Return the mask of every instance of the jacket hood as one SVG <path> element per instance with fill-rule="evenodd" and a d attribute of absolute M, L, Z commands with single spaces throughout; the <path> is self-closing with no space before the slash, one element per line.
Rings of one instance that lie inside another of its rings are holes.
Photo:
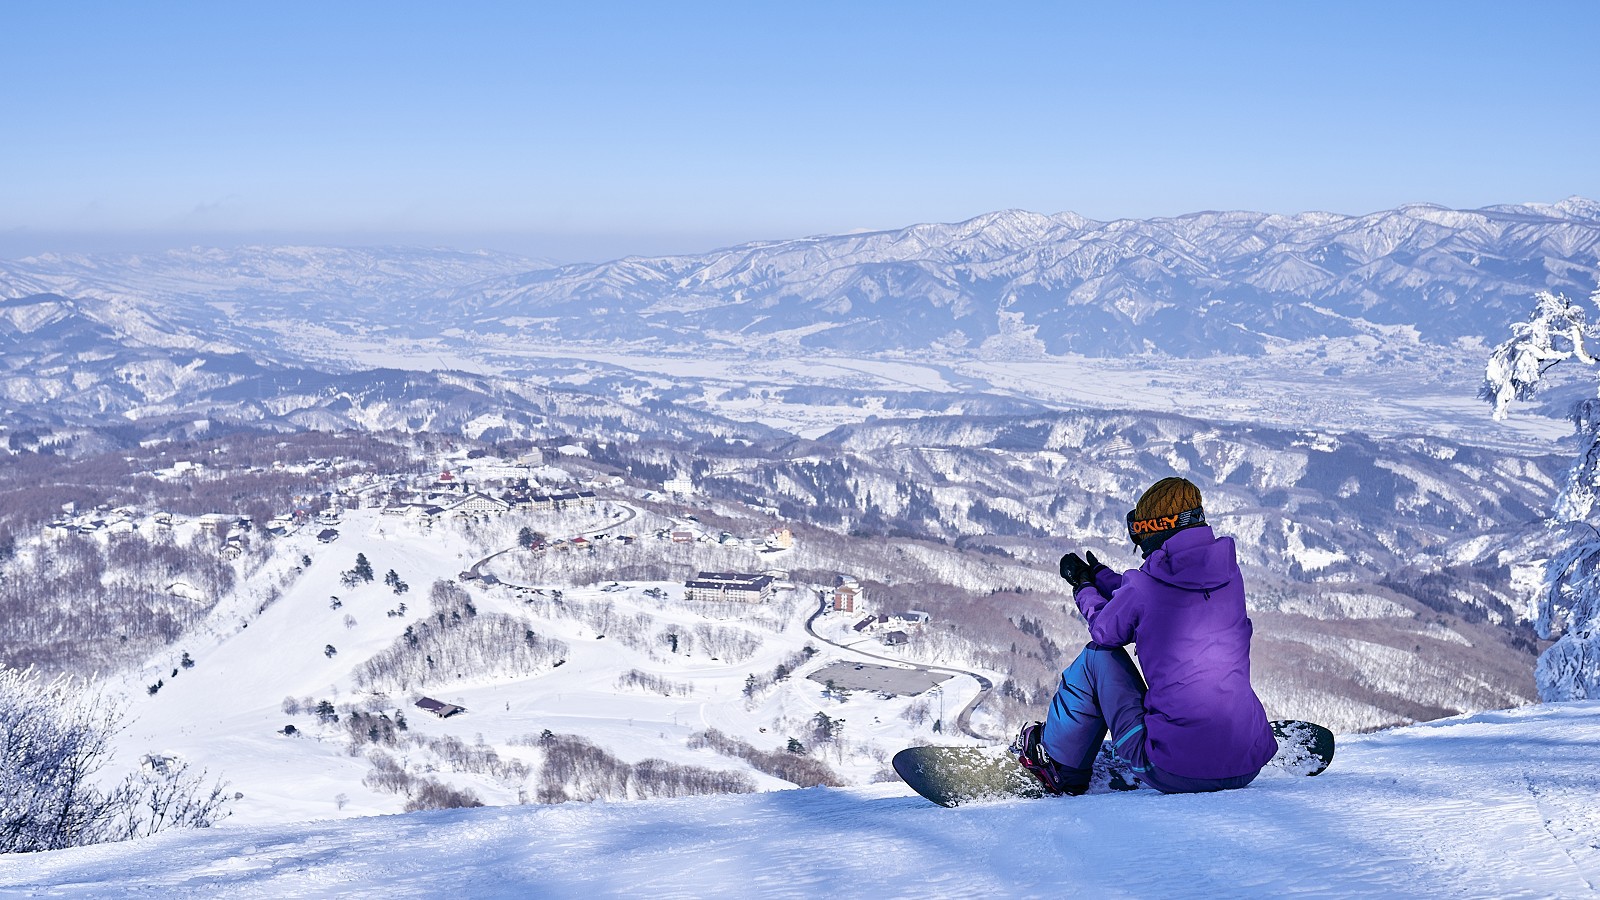
<path fill-rule="evenodd" d="M 1238 574 L 1235 542 L 1229 537 L 1217 538 L 1210 526 L 1196 526 L 1174 534 L 1144 562 L 1140 569 L 1158 581 L 1178 588 L 1193 591 L 1212 591 L 1230 583 Z"/>

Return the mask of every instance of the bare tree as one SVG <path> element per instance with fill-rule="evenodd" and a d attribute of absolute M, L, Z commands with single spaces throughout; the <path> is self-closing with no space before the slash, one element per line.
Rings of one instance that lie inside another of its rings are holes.
<path fill-rule="evenodd" d="M 44 683 L 30 671 L 0 668 L 0 852 L 34 852 L 143 836 L 174 827 L 207 827 L 226 815 L 222 783 L 204 788 L 204 772 L 193 776 L 184 764 L 161 760 L 107 790 L 99 776 L 112 757 L 112 739 L 121 728 L 121 711 L 102 695 L 87 689 L 81 681 L 63 676 Z"/>

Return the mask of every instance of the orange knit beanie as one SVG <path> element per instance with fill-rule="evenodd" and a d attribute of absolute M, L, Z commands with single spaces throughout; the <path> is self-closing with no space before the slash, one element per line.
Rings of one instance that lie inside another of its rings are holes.
<path fill-rule="evenodd" d="M 1201 491 L 1191 482 L 1181 477 L 1168 477 L 1157 482 L 1141 495 L 1134 510 L 1134 518 L 1140 520 L 1152 519 L 1176 515 L 1185 511 L 1202 507 Z"/>
<path fill-rule="evenodd" d="M 1175 531 L 1206 524 L 1200 492 L 1194 484 L 1184 478 L 1170 477 L 1158 482 L 1145 492 L 1127 516 L 1128 533 L 1131 541 L 1142 548 L 1147 554 Z"/>

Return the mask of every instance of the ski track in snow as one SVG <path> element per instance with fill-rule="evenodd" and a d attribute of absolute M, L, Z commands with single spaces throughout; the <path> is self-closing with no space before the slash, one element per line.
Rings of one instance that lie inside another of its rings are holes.
<path fill-rule="evenodd" d="M 511 897 L 848 897 L 1255 896 L 1380 896 L 1565 897 L 1594 895 L 1600 880 L 1600 780 L 1592 750 L 1600 739 L 1600 701 L 1484 713 L 1369 735 L 1344 737 L 1331 770 L 1310 780 L 1269 771 L 1246 790 L 1210 795 L 1163 796 L 1152 791 L 938 809 L 895 784 L 660 801 L 487 808 L 304 823 L 171 832 L 138 841 L 0 859 L 0 893 L 55 897 L 150 896 L 313 897 L 340 895 Z"/>

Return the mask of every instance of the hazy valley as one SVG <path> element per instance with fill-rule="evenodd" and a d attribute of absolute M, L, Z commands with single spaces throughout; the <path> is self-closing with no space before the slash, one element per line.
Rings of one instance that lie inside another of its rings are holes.
<path fill-rule="evenodd" d="M 1086 637 L 1054 568 L 1061 551 L 1085 547 L 1131 568 L 1121 517 L 1143 486 L 1175 472 L 1201 484 L 1213 522 L 1238 539 L 1254 605 L 1256 686 L 1272 713 L 1354 731 L 1530 702 L 1535 645 L 1527 620 L 1546 514 L 1566 465 L 1563 391 L 1543 409 L 1496 424 L 1474 396 L 1487 350 L 1536 290 L 1592 291 L 1600 218 L 1590 201 L 1460 212 L 1416 206 L 1365 217 L 1220 214 L 1113 224 L 1008 212 L 951 225 L 753 245 L 693 256 L 562 267 L 484 253 L 268 248 L 113 257 L 41 257 L 0 263 L 0 474 L 9 502 L 0 518 L 6 663 L 102 677 L 132 698 L 128 753 L 172 754 L 227 775 L 244 795 L 238 814 L 261 820 L 457 805 L 732 791 L 882 778 L 886 754 L 913 741 L 961 739 L 955 717 L 971 702 L 970 731 L 995 741 L 1042 712 L 1060 668 Z M 952 670 L 936 693 L 885 694 L 807 677 L 882 663 Z M 700 571 L 772 572 L 780 588 L 763 604 L 704 604 L 684 597 Z M 521 506 L 449 513 L 468 493 L 446 471 L 488 492 L 592 490 L 594 508 L 564 512 Z M 845 577 L 861 587 L 861 609 L 807 621 Z M 342 582 L 359 554 L 410 587 Z M 425 696 L 468 710 L 439 720 L 414 705 Z M 906 625 L 856 632 L 867 613 Z M 302 771 L 317 771 L 312 791 L 285 787 Z M 441 513 L 385 514 L 413 500 Z M 793 536 L 787 548 L 763 543 L 776 527 Z M 524 547 L 525 528 L 561 545 Z"/>

